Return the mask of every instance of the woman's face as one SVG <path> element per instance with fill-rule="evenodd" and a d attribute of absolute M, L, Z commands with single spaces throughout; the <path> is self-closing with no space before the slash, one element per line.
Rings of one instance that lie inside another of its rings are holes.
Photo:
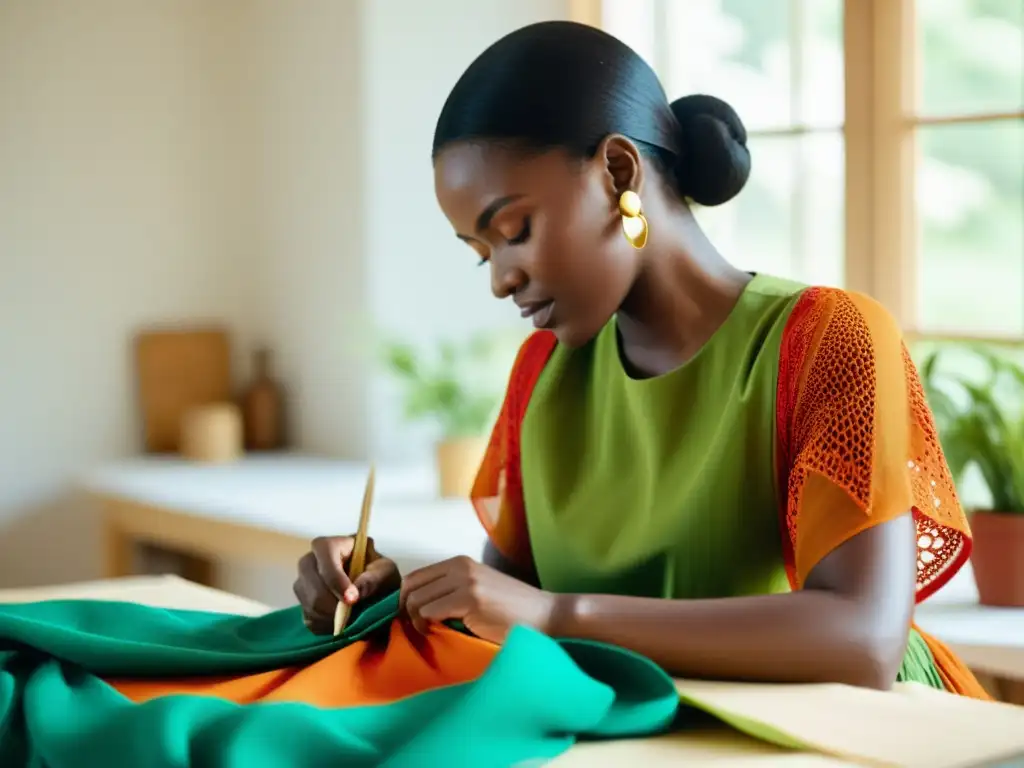
<path fill-rule="evenodd" d="M 457 237 L 467 243 L 490 269 L 493 294 L 500 299 L 511 297 L 537 328 L 551 329 L 562 343 L 575 348 L 591 341 L 621 305 L 639 270 L 639 253 L 629 245 L 622 233 L 615 178 L 602 151 L 593 160 L 575 161 L 559 150 L 530 155 L 496 145 L 466 143 L 447 147 L 435 160 L 435 190 L 441 208 L 453 226 Z"/>

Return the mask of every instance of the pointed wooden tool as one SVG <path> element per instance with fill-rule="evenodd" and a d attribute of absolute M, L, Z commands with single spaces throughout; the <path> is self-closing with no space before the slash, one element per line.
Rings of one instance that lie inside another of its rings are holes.
<path fill-rule="evenodd" d="M 371 464 L 366 484 L 360 517 L 349 564 L 348 573 L 349 578 L 352 582 L 365 571 L 368 540 L 368 528 L 374 491 L 375 477 L 375 467 Z M 351 611 L 351 606 L 343 600 L 339 600 L 334 619 L 334 636 L 340 635 L 344 629 Z"/>

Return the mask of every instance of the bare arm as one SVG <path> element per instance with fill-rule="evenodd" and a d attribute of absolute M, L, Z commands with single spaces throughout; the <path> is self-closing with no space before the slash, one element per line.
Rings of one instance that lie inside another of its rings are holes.
<path fill-rule="evenodd" d="M 858 686 L 887 689 L 894 683 L 905 651 L 914 602 L 915 576 L 915 527 L 910 512 L 903 516 L 860 533 L 822 559 L 809 575 L 803 590 L 787 594 L 689 601 L 594 595 L 566 595 L 559 598 L 551 634 L 557 637 L 586 638 L 622 646 L 647 656 L 678 676 L 784 682 L 841 682 Z"/>
<path fill-rule="evenodd" d="M 489 539 L 484 548 L 482 559 L 483 564 L 518 580 L 535 587 L 539 587 L 539 580 L 535 572 L 522 569 L 503 556 Z"/>

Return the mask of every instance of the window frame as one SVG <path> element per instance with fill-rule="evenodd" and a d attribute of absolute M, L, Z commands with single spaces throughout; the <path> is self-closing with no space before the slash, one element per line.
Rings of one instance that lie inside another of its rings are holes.
<path fill-rule="evenodd" d="M 919 62 L 915 0 L 843 0 L 843 26 L 845 113 L 842 129 L 845 148 L 845 191 L 844 276 L 845 288 L 875 297 L 892 313 L 909 340 L 956 340 L 1018 344 L 1024 341 L 1024 334 L 990 334 L 938 332 L 919 327 L 918 258 L 918 218 L 915 200 L 919 128 L 925 126 L 1024 121 L 1024 111 L 930 115 L 918 112 Z M 602 26 L 602 0 L 569 0 L 569 18 L 597 27 Z M 758 131 L 756 135 L 798 135 L 808 132 L 797 127 L 790 130 Z"/>

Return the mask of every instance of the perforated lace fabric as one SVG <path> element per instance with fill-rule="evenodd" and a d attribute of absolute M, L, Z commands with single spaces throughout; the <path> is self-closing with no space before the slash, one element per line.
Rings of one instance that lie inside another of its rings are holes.
<path fill-rule="evenodd" d="M 816 473 L 843 490 L 864 516 L 864 528 L 912 508 L 917 530 L 917 600 L 921 601 L 947 581 L 966 560 L 970 550 L 969 529 L 938 440 L 936 429 L 915 367 L 890 316 L 872 299 L 836 289 L 816 288 L 807 290 L 797 303 L 788 321 L 781 351 L 777 399 L 777 457 L 780 488 L 786 488 L 784 545 L 791 583 L 798 588 L 807 574 L 797 572 L 795 554 L 809 515 L 828 515 L 830 511 L 805 502 L 804 494 L 810 474 Z M 836 529 L 829 534 L 836 540 L 818 545 L 822 555 L 857 531 Z M 883 462 L 900 462 L 901 466 L 879 466 Z"/>

